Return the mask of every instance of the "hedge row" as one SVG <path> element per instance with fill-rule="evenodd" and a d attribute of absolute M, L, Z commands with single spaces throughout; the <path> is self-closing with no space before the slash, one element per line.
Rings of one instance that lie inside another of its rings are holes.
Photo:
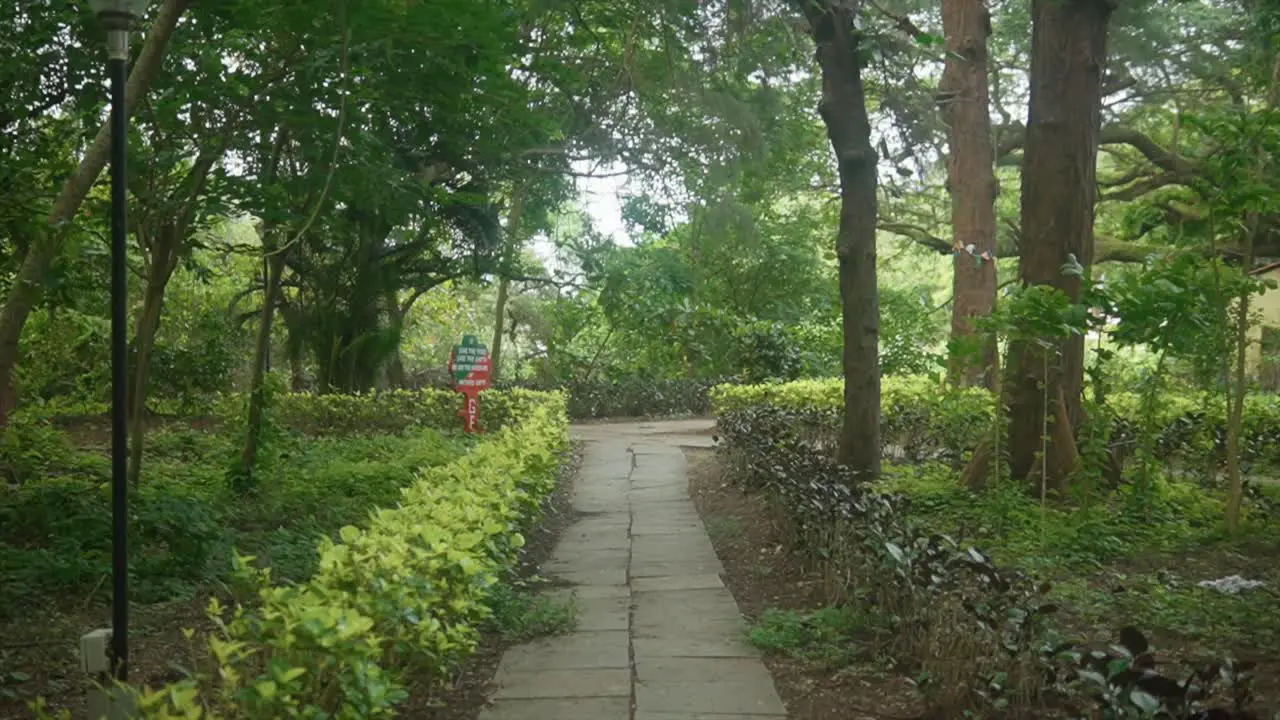
<path fill-rule="evenodd" d="M 881 385 L 881 425 L 882 441 L 887 452 L 918 460 L 958 455 L 972 450 L 990 428 L 994 405 L 990 393 L 980 389 L 944 389 L 934 378 L 917 376 L 883 377 Z M 843 382 L 839 378 L 758 385 L 718 385 L 711 392 L 712 410 L 718 416 L 753 408 L 773 408 L 792 412 L 791 420 L 804 430 L 810 440 L 824 444 L 833 442 L 840 427 L 843 404 Z"/>
<path fill-rule="evenodd" d="M 212 603 L 209 613 L 220 629 L 208 640 L 215 670 L 142 695 L 140 702 L 145 718 L 211 717 L 266 718 L 296 717 L 359 718 L 390 717 L 407 694 L 401 677 L 411 670 L 439 683 L 477 648 L 480 624 L 489 616 L 488 595 L 503 570 L 513 565 L 523 544 L 522 532 L 539 519 L 546 497 L 553 490 L 568 439 L 563 395 L 512 392 L 503 427 L 468 454 L 447 465 L 426 469 L 403 493 L 398 507 L 377 510 L 365 527 L 344 527 L 339 542 L 321 540 L 319 572 L 304 585 L 273 586 L 269 570 L 253 570 L 248 558 L 239 561 L 239 575 L 249 593 L 231 610 Z M 318 424 L 330 427 L 339 421 L 328 413 L 336 406 L 359 409 L 362 403 L 328 399 L 321 405 L 301 405 Z M 398 404 L 404 414 L 421 417 L 436 411 L 413 412 Z M 377 414 L 361 409 L 362 418 Z"/>
<path fill-rule="evenodd" d="M 466 401 L 461 394 L 447 389 L 419 389 L 415 390 L 397 390 L 363 394 L 330 394 L 292 393 L 279 395 L 272 409 L 276 421 L 287 427 L 311 434 L 397 433 L 412 425 L 439 428 L 461 427 L 460 413 Z M 503 391 L 493 390 L 482 393 L 479 402 L 481 428 L 487 431 L 498 431 L 517 420 L 526 417 L 533 408 L 547 402 L 549 393 L 517 388 Z M 565 412 L 563 398 L 558 400 L 560 412 Z M 236 398 L 238 404 L 244 400 Z"/>
<path fill-rule="evenodd" d="M 556 390 L 565 392 L 568 397 L 568 414 L 572 419 L 640 418 L 704 416 L 710 413 L 709 391 L 721 381 L 685 378 L 673 379 L 621 378 L 604 378 L 590 381 L 572 381 L 564 383 L 535 383 L 525 382 L 503 383 L 502 387 L 515 387 L 547 391 Z"/>
<path fill-rule="evenodd" d="M 720 381 L 693 379 L 666 379 L 622 378 L 560 383 L 503 382 L 480 397 L 481 426 L 497 430 L 514 413 L 518 413 L 523 392 L 564 392 L 567 397 L 566 412 L 575 420 L 614 418 L 639 418 L 705 416 L 711 413 L 710 390 Z M 360 394 L 279 393 L 274 404 L 278 423 L 307 433 L 396 432 L 414 424 L 436 427 L 450 427 L 460 422 L 456 416 L 464 400 L 448 386 L 428 386 L 409 389 L 386 390 Z M 156 397 L 147 406 L 161 414 L 184 416 L 210 414 L 230 419 L 243 416 L 245 399 L 243 392 L 184 399 L 182 403 Z M 109 405 L 101 402 L 80 402 L 62 398 L 25 404 L 20 408 L 23 417 L 48 420 L 102 416 L 109 412 Z"/>
<path fill-rule="evenodd" d="M 882 438 L 886 453 L 910 460 L 935 459 L 961 460 L 992 432 L 996 398 L 984 389 L 946 387 L 930 377 L 887 377 L 882 380 Z M 1222 397 L 1196 392 L 1163 394 L 1146 410 L 1138 393 L 1119 392 L 1109 395 L 1106 405 L 1114 421 L 1107 429 L 1113 447 L 1135 447 L 1141 431 L 1151 432 L 1154 453 L 1163 460 L 1196 463 L 1221 461 L 1225 446 L 1226 411 Z M 821 442 L 833 442 L 839 429 L 843 404 L 843 382 L 837 379 L 756 385 L 718 385 L 711 392 L 712 411 L 718 416 L 753 408 L 773 408 L 793 412 L 792 421 L 810 433 L 809 437 Z M 1246 396 L 1241 445 L 1242 459 L 1257 464 L 1280 465 L 1280 396 L 1259 394 Z"/>

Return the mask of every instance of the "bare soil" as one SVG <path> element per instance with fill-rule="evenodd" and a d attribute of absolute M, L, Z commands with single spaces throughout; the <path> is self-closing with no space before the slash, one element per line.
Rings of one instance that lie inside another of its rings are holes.
<path fill-rule="evenodd" d="M 685 448 L 689 464 L 690 492 L 725 570 L 725 581 L 745 616 L 754 621 L 767 609 L 807 611 L 823 607 L 818 582 L 806 573 L 801 560 L 785 551 L 763 500 L 744 494 L 726 480 L 712 450 Z M 770 654 L 764 658 L 792 720 L 904 720 L 920 717 L 923 709 L 918 695 L 909 680 L 870 668 L 850 668 L 834 674 L 801 660 Z"/>

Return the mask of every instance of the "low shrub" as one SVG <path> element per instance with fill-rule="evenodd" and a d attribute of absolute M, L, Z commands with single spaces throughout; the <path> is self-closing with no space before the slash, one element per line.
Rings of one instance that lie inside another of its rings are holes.
<path fill-rule="evenodd" d="M 994 403 L 990 393 L 981 389 L 959 389 L 941 385 L 935 378 L 924 376 L 883 377 L 881 387 L 881 434 L 886 454 L 913 461 L 932 459 L 959 459 L 977 445 L 985 433 L 990 432 Z M 814 440 L 821 440 L 832 445 L 839 430 L 843 405 L 843 381 L 837 378 L 762 385 L 719 385 L 711 390 L 712 408 L 717 416 L 754 409 L 789 412 L 790 421 L 801 423 Z"/>
<path fill-rule="evenodd" d="M 0 495 L 0 587 L 3 591 L 0 613 L 21 608 L 32 598 L 70 592 L 85 594 L 108 591 L 111 568 L 111 533 L 110 490 L 105 484 L 77 479 L 51 479 L 28 484 L 19 490 Z M 137 489 L 130 497 L 131 531 L 129 549 L 134 598 L 144 602 L 164 599 L 188 591 L 192 584 L 206 575 L 223 534 L 222 515 L 210 500 L 178 485 L 154 484 Z"/>
<path fill-rule="evenodd" d="M 995 399 L 986 389 L 956 388 L 926 376 L 883 377 L 881 396 L 881 430 L 885 456 L 914 463 L 930 459 L 961 463 L 993 429 Z M 1115 421 L 1106 434 L 1126 458 L 1141 432 L 1150 433 L 1155 455 L 1168 467 L 1218 470 L 1225 459 L 1226 423 L 1225 406 L 1221 398 L 1202 393 L 1165 393 L 1154 405 L 1155 411 L 1144 416 L 1142 401 L 1137 393 L 1119 392 L 1108 395 L 1107 402 Z M 839 431 L 843 404 L 843 382 L 839 378 L 753 385 L 720 384 L 710 391 L 711 408 L 718 417 L 747 410 L 788 411 L 790 421 L 802 424 L 811 438 L 833 446 Z M 1246 398 L 1241 440 L 1241 461 L 1256 467 L 1280 468 L 1280 397 L 1273 395 L 1251 395 Z"/>
<path fill-rule="evenodd" d="M 786 542 L 821 579 L 828 602 L 837 608 L 862 607 L 888 622 L 884 651 L 895 660 L 898 670 L 915 679 L 936 716 L 1044 717 L 1047 711 L 1078 701 L 1113 712 L 1100 717 L 1152 717 L 1115 712 L 1098 688 L 1129 699 L 1134 680 L 1120 671 L 1098 678 L 1090 662 L 1065 667 L 1062 653 L 1074 647 L 1054 641 L 1049 622 L 1058 607 L 1048 598 L 1052 587 L 1021 570 L 1000 565 L 986 553 L 927 526 L 929 513 L 946 512 L 958 489 L 925 477 L 916 477 L 916 498 L 896 493 L 836 465 L 829 450 L 812 430 L 815 409 L 798 400 L 796 410 L 776 388 L 747 388 L 747 402 L 734 390 L 720 392 L 728 408 L 720 417 L 721 443 L 717 449 L 745 490 L 766 496 Z M 757 641 L 791 653 L 796 646 L 825 662 L 833 660 L 824 632 L 850 632 L 823 618 L 775 618 L 755 633 Z M 1008 506 L 990 514 L 1015 531 L 1024 524 L 1025 492 L 1004 499 L 996 492 L 991 500 Z M 1154 694 L 1157 708 L 1177 711 L 1164 717 L 1248 717 L 1230 714 L 1194 715 L 1205 710 L 1207 701 L 1187 702 Z M 917 497 L 925 502 L 924 512 L 917 512 Z M 1061 680 L 1045 681 L 1052 669 Z"/>
<path fill-rule="evenodd" d="M 642 418 L 707 416 L 711 409 L 709 394 L 718 381 L 685 378 L 671 379 L 629 378 L 607 378 L 585 381 L 571 381 L 562 384 L 512 383 L 507 386 L 543 390 L 559 390 L 567 394 L 567 411 L 570 417 L 577 420 L 615 418 Z"/>
<path fill-rule="evenodd" d="M 320 540 L 318 571 L 307 583 L 276 587 L 269 570 L 255 570 L 247 557 L 238 562 L 242 599 L 231 609 L 214 602 L 209 609 L 220 630 L 208 640 L 213 667 L 182 682 L 144 694 L 140 701 L 145 717 L 167 718 L 203 716 L 255 718 L 304 717 L 359 718 L 390 717 L 406 695 L 399 676 L 411 668 L 439 682 L 476 648 L 480 629 L 491 615 L 490 599 L 501 572 L 515 563 L 526 531 L 539 517 L 545 500 L 554 487 L 568 437 L 562 396 L 544 396 L 522 416 L 452 463 L 424 469 L 402 493 L 397 506 L 377 510 L 363 527 L 344 526 L 337 540 Z"/>
<path fill-rule="evenodd" d="M 278 437 L 274 451 L 277 457 L 264 481 L 248 495 L 232 492 L 223 481 L 222 466 L 240 450 L 233 433 L 177 427 L 158 428 L 149 433 L 141 483 L 130 493 L 131 521 L 130 537 L 131 589 L 136 601 L 153 602 L 188 595 L 198 583 L 230 573 L 232 544 L 260 558 L 281 580 L 306 581 L 318 566 L 317 537 L 334 535 L 341 526 L 362 522 L 373 507 L 392 505 L 423 469 L 452 462 L 475 440 L 420 427 L 394 435 L 368 435 L 348 437 L 307 437 L 294 433 Z M 66 434 L 44 422 L 20 418 L 2 442 L 22 451 L 26 482 L 14 488 L 0 488 L 0 615 L 60 595 L 87 602 L 110 592 L 111 516 L 108 461 L 99 451 L 75 449 Z M 558 396 L 545 396 L 557 408 Z M 17 445 L 33 437 L 37 443 Z"/>
<path fill-rule="evenodd" d="M 283 393 L 277 396 L 272 411 L 276 422 L 287 428 L 314 435 L 395 434 L 412 427 L 447 428 L 462 427 L 459 415 L 464 403 L 463 395 L 447 389 L 397 390 L 364 394 L 339 394 Z M 489 390 L 480 397 L 480 423 L 483 430 L 498 431 L 514 420 L 525 416 L 531 408 L 545 402 L 545 393 L 516 388 L 508 390 Z M 219 404 L 219 413 L 225 417 L 241 418 L 244 396 L 234 395 L 223 399 Z"/>

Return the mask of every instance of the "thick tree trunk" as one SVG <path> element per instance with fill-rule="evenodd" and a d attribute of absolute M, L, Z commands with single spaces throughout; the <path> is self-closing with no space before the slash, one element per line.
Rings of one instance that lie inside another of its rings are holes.
<path fill-rule="evenodd" d="M 823 92 L 819 107 L 838 165 L 841 188 L 841 211 L 836 244 L 843 323 L 844 416 L 837 456 L 838 461 L 869 478 L 880 472 L 880 378 L 878 362 L 878 302 L 876 268 L 877 180 L 877 156 L 871 141 L 871 130 L 861 76 L 864 39 L 855 27 L 856 5 L 825 0 L 796 0 L 810 27 L 823 80 Z"/>
<path fill-rule="evenodd" d="M 414 300 L 416 295 L 402 308 L 397 287 L 393 286 L 387 289 L 385 300 L 387 306 L 386 311 L 392 327 L 396 334 L 396 344 L 392 351 L 385 369 L 387 384 L 393 388 L 403 388 L 408 385 L 407 374 L 400 349 L 403 337 L 403 331 L 405 320 Z"/>
<path fill-rule="evenodd" d="M 948 53 L 939 94 L 941 111 L 950 129 L 950 151 L 948 173 L 954 245 L 961 248 L 954 256 L 952 323 L 951 332 L 953 351 L 949 369 L 952 381 L 962 385 L 995 388 L 998 362 L 995 339 L 975 332 L 974 319 L 989 316 L 994 308 L 996 295 L 996 231 L 994 201 L 998 191 L 994 168 L 987 75 L 987 39 L 991 31 L 990 16 L 983 0 L 942 0 L 942 15 Z"/>
<path fill-rule="evenodd" d="M 304 366 L 303 358 L 304 354 L 304 339 L 302 335 L 301 319 L 298 315 L 298 309 L 293 307 L 282 294 L 279 299 L 279 309 L 286 332 L 285 349 L 290 369 L 290 392 L 298 393 L 303 391 L 305 387 Z M 269 274 L 269 263 L 265 263 L 264 268 L 264 274 Z"/>
<path fill-rule="evenodd" d="M 1081 278 L 1061 270 L 1072 258 L 1087 268 L 1092 261 L 1096 158 L 1100 118 L 1101 80 L 1106 58 L 1107 25 L 1114 6 L 1105 0 L 1034 0 L 1029 119 L 1022 180 L 1022 214 L 1023 244 L 1018 267 L 1024 285 L 1051 285 L 1075 300 L 1080 298 Z M 1083 376 L 1083 337 L 1067 340 L 1046 362 L 1045 349 L 1035 342 L 1018 341 L 1009 343 L 1009 370 L 1005 384 L 1009 414 L 1009 455 L 1011 475 L 1016 478 L 1038 476 L 1037 457 L 1044 449 L 1046 479 L 1050 486 L 1062 490 L 1078 458 L 1074 444 L 1073 420 L 1078 420 Z"/>
<path fill-rule="evenodd" d="M 61 252 L 66 230 L 64 226 L 72 220 L 107 163 L 111 137 L 109 125 L 104 122 L 74 173 L 64 183 L 47 220 L 49 227 L 45 235 L 34 240 L 26 253 L 0 313 L 0 389 L 10 388 L 17 359 L 19 341 L 28 316 L 39 299 L 45 274 Z M 180 17 L 188 7 L 190 0 L 166 0 L 156 16 L 142 50 L 132 70 L 125 89 L 125 116 L 129 118 L 161 67 L 163 57 Z M 8 394 L 0 392 L 0 433 L 4 428 L 12 404 L 7 402 Z"/>

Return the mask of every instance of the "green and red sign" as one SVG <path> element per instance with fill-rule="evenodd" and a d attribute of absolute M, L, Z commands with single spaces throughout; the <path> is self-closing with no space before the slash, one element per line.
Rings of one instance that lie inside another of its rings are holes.
<path fill-rule="evenodd" d="M 467 433 L 479 432 L 478 414 L 478 404 L 479 394 L 491 386 L 491 371 L 489 354 L 486 347 L 478 342 L 475 336 L 465 335 L 461 344 L 454 347 L 449 360 L 449 371 L 453 378 L 454 388 L 465 396 L 466 400 L 464 407 L 458 414 L 464 419 L 464 428 Z"/>

